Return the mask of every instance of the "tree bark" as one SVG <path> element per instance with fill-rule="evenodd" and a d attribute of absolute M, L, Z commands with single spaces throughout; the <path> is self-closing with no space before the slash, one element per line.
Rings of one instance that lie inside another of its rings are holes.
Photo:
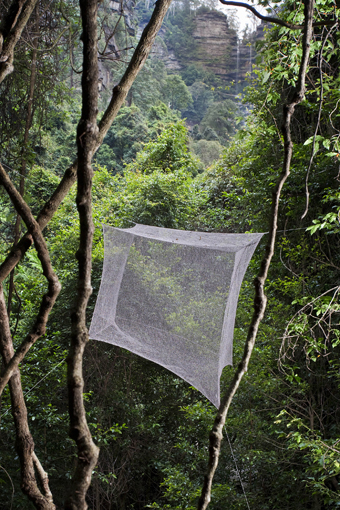
<path fill-rule="evenodd" d="M 313 20 L 314 0 L 305 0 L 304 7 L 304 20 L 303 51 L 297 83 L 291 101 L 283 107 L 284 119 L 282 129 L 284 140 L 284 158 L 282 171 L 272 195 L 272 208 L 269 232 L 269 239 L 261 265 L 260 271 L 254 282 L 255 287 L 254 310 L 246 341 L 242 360 L 237 369 L 230 385 L 223 398 L 210 434 L 208 470 L 204 480 L 202 491 L 198 504 L 198 510 L 205 510 L 208 506 L 211 499 L 212 482 L 218 463 L 221 445 L 223 436 L 222 431 L 230 405 L 244 375 L 247 371 L 257 334 L 258 329 L 266 308 L 267 298 L 264 292 L 264 286 L 274 251 L 277 228 L 279 200 L 282 188 L 289 175 L 293 148 L 290 129 L 291 121 L 296 106 L 304 99 L 306 75 L 309 59 Z"/>
<path fill-rule="evenodd" d="M 82 370 L 83 353 L 89 338 L 86 323 L 86 310 L 91 291 L 92 246 L 94 226 L 92 216 L 92 197 L 91 193 L 93 172 L 91 164 L 97 141 L 98 129 L 96 120 L 98 111 L 98 66 L 97 43 L 97 0 L 80 0 L 80 4 L 83 32 L 83 64 L 82 87 L 82 113 L 77 132 L 78 160 L 77 183 L 77 195 L 76 199 L 80 223 L 80 242 L 77 254 L 79 271 L 78 276 L 78 292 L 75 310 L 72 315 L 72 324 L 71 345 L 67 359 L 68 367 L 68 389 L 70 424 L 70 436 L 77 443 L 78 455 L 76 468 L 72 483 L 72 490 L 64 505 L 66 510 L 87 510 L 86 494 L 91 481 L 92 472 L 97 462 L 99 449 L 93 442 L 87 423 L 83 398 L 84 382 Z"/>
<path fill-rule="evenodd" d="M 17 43 L 21 36 L 22 32 L 26 25 L 37 3 L 37 0 L 14 0 L 11 5 L 6 16 L 0 26 L 0 83 L 4 80 L 6 76 L 14 70 L 13 62 L 14 58 L 14 50 Z"/>
<path fill-rule="evenodd" d="M 28 426 L 27 411 L 22 389 L 19 368 L 15 369 L 9 382 L 12 411 L 16 434 L 16 441 L 15 446 L 20 460 L 21 470 L 21 486 L 22 490 L 32 502 L 38 510 L 55 510 L 51 493 L 49 489 L 47 474 L 43 471 L 41 466 L 34 451 L 34 442 Z M 5 368 L 14 355 L 13 345 L 2 286 L 0 284 L 0 350 Z M 34 465 L 38 465 L 41 470 L 45 475 L 43 481 L 38 469 L 39 478 L 42 483 L 43 495 L 39 489 L 35 474 Z"/>
<path fill-rule="evenodd" d="M 8 381 L 29 349 L 45 332 L 47 322 L 49 314 L 53 307 L 61 288 L 60 282 L 53 270 L 47 247 L 39 226 L 37 222 L 34 218 L 29 207 L 14 186 L 0 163 L 0 182 L 6 190 L 18 214 L 21 216 L 34 240 L 35 245 L 39 259 L 41 263 L 44 275 L 48 282 L 48 292 L 43 296 L 39 312 L 32 330 L 22 343 L 11 360 L 7 360 L 5 369 L 0 380 L 0 395 Z"/>

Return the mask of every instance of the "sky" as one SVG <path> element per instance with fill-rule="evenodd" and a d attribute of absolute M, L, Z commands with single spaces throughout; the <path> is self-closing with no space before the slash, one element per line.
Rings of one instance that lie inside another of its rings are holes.
<path fill-rule="evenodd" d="M 237 22 L 239 26 L 239 32 L 243 32 L 247 25 L 253 32 L 256 28 L 256 27 L 261 21 L 253 15 L 248 9 L 240 7 L 225 6 L 218 2 L 218 6 L 216 5 L 217 9 L 222 11 L 228 16 L 236 15 Z M 254 7 L 262 13 L 267 14 L 264 9 L 256 5 L 252 4 Z"/>

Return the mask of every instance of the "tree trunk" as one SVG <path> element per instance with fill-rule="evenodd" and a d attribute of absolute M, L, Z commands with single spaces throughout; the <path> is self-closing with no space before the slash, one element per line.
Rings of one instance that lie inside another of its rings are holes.
<path fill-rule="evenodd" d="M 28 426 L 27 410 L 23 394 L 19 369 L 16 369 L 13 374 L 9 382 L 12 411 L 16 434 L 16 441 L 15 446 L 20 460 L 21 468 L 21 487 L 23 491 L 38 510 L 55 510 L 51 493 L 49 489 L 47 474 L 42 469 L 37 471 L 38 477 L 44 491 L 43 495 L 39 489 L 35 473 L 35 466 L 41 466 L 34 452 L 34 442 Z M 14 352 L 7 312 L 2 287 L 0 284 L 0 350 L 5 368 L 13 356 Z M 44 477 L 41 476 L 44 472 Z"/>
<path fill-rule="evenodd" d="M 310 51 L 310 43 L 312 35 L 312 30 L 314 6 L 314 0 L 305 0 L 304 9 L 304 22 L 303 51 L 297 84 L 291 101 L 283 107 L 284 118 L 282 129 L 284 140 L 284 158 L 282 171 L 272 195 L 272 210 L 270 222 L 269 239 L 261 265 L 260 272 L 254 282 L 255 287 L 254 312 L 247 336 L 242 360 L 237 369 L 231 384 L 222 400 L 212 429 L 210 433 L 209 456 L 208 469 L 205 477 L 201 494 L 198 504 L 198 510 L 205 510 L 208 506 L 211 499 L 212 482 L 218 463 L 221 445 L 223 436 L 222 431 L 230 405 L 242 379 L 247 370 L 255 342 L 259 325 L 264 315 L 267 299 L 264 293 L 264 286 L 274 251 L 277 228 L 279 200 L 282 188 L 290 173 L 290 169 L 293 147 L 290 130 L 291 120 L 296 106 L 304 99 L 305 89 L 305 81 Z"/>
<path fill-rule="evenodd" d="M 77 195 L 77 205 L 80 223 L 80 242 L 77 255 L 79 271 L 78 276 L 78 292 L 75 310 L 72 316 L 72 325 L 71 344 L 67 360 L 68 366 L 68 389 L 70 424 L 70 436 L 77 443 L 78 455 L 77 464 L 72 483 L 72 490 L 64 505 L 66 510 L 87 510 L 86 494 L 91 481 L 92 472 L 97 462 L 99 449 L 93 442 L 87 423 L 83 399 L 84 383 L 82 370 L 83 354 L 88 338 L 88 332 L 86 324 L 86 311 L 88 300 L 91 294 L 92 245 L 94 228 L 92 217 L 92 198 L 91 194 L 93 171 L 91 164 L 96 145 L 98 130 L 96 119 L 98 111 L 98 67 L 97 44 L 97 0 L 80 0 L 81 13 L 83 30 L 83 64 L 82 87 L 82 114 L 77 130 L 78 164 L 77 178 L 78 182 Z"/>
<path fill-rule="evenodd" d="M 36 77 L 37 63 L 38 33 L 39 35 L 39 15 L 38 8 L 36 8 L 36 14 L 35 27 L 36 33 L 33 42 L 33 46 L 31 67 L 30 82 L 27 106 L 27 112 L 22 153 L 22 158 L 20 176 L 19 191 L 22 197 L 24 196 L 27 159 L 26 155 L 29 137 L 29 132 L 32 124 L 33 102 Z M 8 303 L 7 307 L 9 318 L 11 313 L 11 308 L 14 289 L 14 273 L 15 269 L 13 269 L 10 274 L 8 294 Z M 19 214 L 17 214 L 14 230 L 14 239 L 13 246 L 16 246 L 20 238 L 20 228 L 21 218 Z"/>

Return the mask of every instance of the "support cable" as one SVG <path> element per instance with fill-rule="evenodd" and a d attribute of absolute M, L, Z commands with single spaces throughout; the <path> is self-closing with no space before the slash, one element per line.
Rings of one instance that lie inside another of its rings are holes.
<path fill-rule="evenodd" d="M 245 498 L 248 510 L 250 510 L 250 506 L 248 500 L 244 487 L 238 466 L 236 460 L 234 453 L 229 437 L 228 433 L 224 424 L 224 429 L 228 442 L 233 459 L 237 473 L 242 488 L 243 494 Z"/>

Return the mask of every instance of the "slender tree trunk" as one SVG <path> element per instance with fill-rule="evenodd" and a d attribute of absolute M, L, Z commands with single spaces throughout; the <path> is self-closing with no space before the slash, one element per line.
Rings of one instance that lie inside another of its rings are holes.
<path fill-rule="evenodd" d="M 29 132 L 32 124 L 33 110 L 33 103 L 37 66 L 37 53 L 39 29 L 39 14 L 37 6 L 36 8 L 35 33 L 33 41 L 33 46 L 31 67 L 29 91 L 28 95 L 27 112 L 24 135 L 22 154 L 22 159 L 20 173 L 19 191 L 22 197 L 24 196 L 27 159 L 27 152 L 29 137 Z M 14 275 L 15 269 L 12 269 L 10 275 L 8 293 L 8 302 L 7 309 L 9 317 L 11 313 L 12 301 L 14 289 Z M 17 245 L 20 238 L 20 228 L 21 218 L 19 214 L 17 214 L 14 230 L 14 239 L 13 246 Z"/>
<path fill-rule="evenodd" d="M 218 463 L 221 445 L 223 428 L 230 405 L 244 374 L 248 371 L 248 366 L 255 342 L 259 325 L 264 315 L 267 299 L 264 293 L 264 286 L 274 251 L 277 227 L 279 201 L 282 188 L 290 173 L 290 169 L 293 147 L 290 130 L 291 120 L 296 106 L 304 99 L 306 75 L 309 59 L 314 7 L 314 0 L 305 0 L 304 7 L 304 18 L 303 52 L 300 66 L 298 80 L 291 101 L 283 107 L 284 117 L 282 131 L 284 138 L 284 158 L 282 171 L 272 195 L 272 210 L 270 222 L 269 239 L 261 265 L 260 272 L 254 282 L 255 287 L 254 312 L 247 336 L 242 360 L 237 369 L 231 384 L 223 398 L 214 423 L 213 429 L 210 433 L 209 456 L 208 468 L 198 505 L 198 510 L 204 510 L 208 507 L 211 497 L 212 482 Z"/>
<path fill-rule="evenodd" d="M 82 113 L 77 132 L 78 160 L 77 183 L 77 205 L 80 223 L 80 242 L 77 254 L 79 271 L 78 278 L 78 293 L 75 311 L 72 315 L 72 330 L 70 351 L 67 359 L 68 367 L 68 389 L 70 424 L 70 436 L 77 443 L 78 455 L 76 470 L 72 482 L 72 490 L 66 501 L 65 510 L 87 510 L 86 494 L 91 481 L 92 472 L 97 462 L 99 449 L 93 442 L 87 423 L 83 399 L 84 382 L 82 370 L 83 354 L 88 338 L 88 332 L 86 324 L 86 309 L 92 290 L 91 283 L 92 251 L 93 233 L 94 229 L 92 217 L 92 184 L 93 170 L 91 164 L 97 141 L 98 131 L 97 120 L 98 106 L 98 66 L 97 43 L 97 0 L 80 0 L 80 4 L 83 30 L 83 64 L 82 87 Z"/>
<path fill-rule="evenodd" d="M 55 510 L 51 493 L 49 489 L 48 478 L 34 452 L 34 442 L 28 426 L 27 411 L 22 389 L 19 369 L 16 369 L 13 374 L 9 382 L 12 411 L 16 434 L 16 450 L 20 459 L 21 469 L 21 487 L 23 491 L 38 510 Z M 14 354 L 13 344 L 11 336 L 7 312 L 2 287 L 0 284 L 0 350 L 4 366 L 6 366 L 12 358 Z M 35 467 L 37 470 L 38 479 L 43 489 L 43 493 L 40 491 L 36 477 Z"/>

